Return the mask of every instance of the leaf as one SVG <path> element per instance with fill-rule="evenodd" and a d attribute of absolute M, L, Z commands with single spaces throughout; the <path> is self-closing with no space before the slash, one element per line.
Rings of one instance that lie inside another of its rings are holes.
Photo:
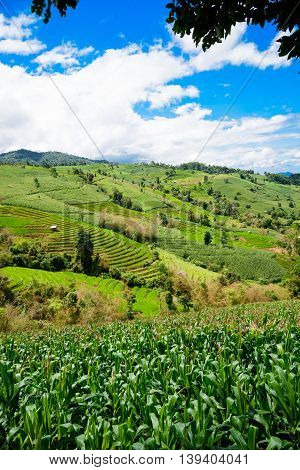
<path fill-rule="evenodd" d="M 282 441 L 278 438 L 272 435 L 268 442 L 267 450 L 280 449 L 282 448 Z"/>
<path fill-rule="evenodd" d="M 256 448 L 256 437 L 258 429 L 257 427 L 251 425 L 249 428 L 248 433 L 248 449 L 253 450 L 257 449 Z"/>
<path fill-rule="evenodd" d="M 230 433 L 234 441 L 237 445 L 239 450 L 246 450 L 247 448 L 247 444 L 240 432 L 233 428 L 230 431 Z"/>
<path fill-rule="evenodd" d="M 143 444 L 144 443 L 138 442 L 136 443 L 134 443 L 132 447 L 133 447 L 134 450 L 145 450 L 145 448 Z"/>
<path fill-rule="evenodd" d="M 174 424 L 175 429 L 178 435 L 181 439 L 184 439 L 184 432 L 186 425 L 184 423 L 178 422 Z"/>
<path fill-rule="evenodd" d="M 159 422 L 155 414 L 151 412 L 150 417 L 152 423 L 152 427 L 156 432 L 159 427 Z"/>
<path fill-rule="evenodd" d="M 20 427 L 16 427 L 12 428 L 8 433 L 7 438 L 8 443 L 20 430 Z"/>
<path fill-rule="evenodd" d="M 85 437 L 84 435 L 81 435 L 77 436 L 75 440 L 76 440 L 76 444 L 79 449 L 81 450 L 85 450 Z"/>

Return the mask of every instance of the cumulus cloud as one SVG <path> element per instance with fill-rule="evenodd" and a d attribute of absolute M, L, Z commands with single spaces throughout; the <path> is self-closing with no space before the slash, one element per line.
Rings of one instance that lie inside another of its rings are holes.
<path fill-rule="evenodd" d="M 148 98 L 152 109 L 158 109 L 162 108 L 167 105 L 169 106 L 181 100 L 186 97 L 193 98 L 197 98 L 200 92 L 195 86 L 183 87 L 179 85 L 168 85 L 164 86 L 159 86 L 153 91 L 149 93 Z"/>
<path fill-rule="evenodd" d="M 79 49 L 71 42 L 67 42 L 67 43 L 57 46 L 50 50 L 45 52 L 34 59 L 34 61 L 40 65 L 40 70 L 47 69 L 51 68 L 56 65 L 60 65 L 66 69 L 72 69 L 76 67 L 80 66 L 80 59 L 85 57 L 94 52 L 94 48 L 90 46 L 85 48 Z"/>
<path fill-rule="evenodd" d="M 46 74 L 34 74 L 20 66 L 11 66 L 0 63 L 0 151 L 7 151 L 19 148 L 27 148 L 35 150 L 58 150 L 93 158 L 99 157 L 94 141 L 107 158 L 118 160 L 138 160 L 174 163 L 186 162 L 197 159 L 204 162 L 245 168 L 266 169 L 294 169 L 300 164 L 299 145 L 299 115 L 292 114 L 276 115 L 270 118 L 246 117 L 239 119 L 226 119 L 220 123 L 212 117 L 212 110 L 201 106 L 199 99 L 200 90 L 193 86 L 182 86 L 175 82 L 192 74 L 204 67 L 204 60 L 187 43 L 184 47 L 189 56 L 176 54 L 173 47 L 164 47 L 161 43 L 147 49 L 135 44 L 119 49 L 111 49 L 84 65 L 80 59 L 93 52 L 91 48 L 78 49 L 73 43 L 66 43 L 40 55 L 37 62 L 45 67 L 63 66 L 70 73 L 53 73 L 51 78 Z M 224 65 L 224 54 L 238 62 L 237 47 L 241 44 L 242 31 L 237 30 L 226 46 L 226 51 L 217 50 L 214 57 L 209 55 L 207 67 L 218 68 Z M 150 103 L 151 113 L 145 117 L 137 111 L 140 103 Z M 90 135 L 90 139 L 73 114 L 70 106 Z M 168 106 L 168 113 L 154 112 Z"/>
<path fill-rule="evenodd" d="M 216 70 L 221 68 L 228 64 L 237 66 L 242 65 L 256 66 L 261 69 L 269 67 L 277 68 L 290 65 L 290 61 L 283 57 L 279 57 L 277 52 L 279 47 L 277 41 L 279 35 L 276 36 L 267 50 L 261 51 L 258 49 L 257 45 L 252 42 L 246 42 L 244 38 L 247 28 L 246 23 L 239 23 L 232 29 L 232 33 L 222 43 L 218 43 L 213 46 L 204 53 L 200 45 L 196 48 L 191 36 L 180 37 L 175 35 L 172 39 L 172 43 L 190 56 L 190 63 L 193 68 L 198 71 L 203 71 Z"/>
<path fill-rule="evenodd" d="M 39 40 L 35 39 L 24 41 L 17 39 L 6 39 L 0 41 L 0 53 L 3 54 L 29 55 L 38 53 L 45 48 L 45 45 L 41 42 Z"/>
<path fill-rule="evenodd" d="M 32 33 L 31 27 L 38 21 L 31 15 L 27 16 L 21 13 L 18 17 L 13 17 L 10 19 L 6 18 L 3 14 L 0 14 L 0 54 L 6 54 L 27 55 L 36 54 L 43 50 L 46 46 L 39 40 L 31 37 Z"/>
<path fill-rule="evenodd" d="M 21 39 L 30 37 L 32 33 L 30 28 L 35 22 L 36 24 L 36 20 L 32 15 L 26 16 L 28 15 L 21 14 L 17 17 L 7 18 L 2 14 L 0 12 L 0 39 Z"/>

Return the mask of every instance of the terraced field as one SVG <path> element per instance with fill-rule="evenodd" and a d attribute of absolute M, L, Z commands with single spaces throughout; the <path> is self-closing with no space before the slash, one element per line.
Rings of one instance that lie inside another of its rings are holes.
<path fill-rule="evenodd" d="M 185 261 L 181 258 L 172 253 L 165 250 L 159 249 L 160 257 L 167 267 L 171 270 L 178 274 L 184 275 L 188 278 L 194 281 L 199 282 L 203 282 L 215 280 L 219 278 L 219 274 L 204 268 L 195 265 L 191 263 Z"/>
<path fill-rule="evenodd" d="M 35 239 L 42 242 L 48 252 L 54 253 L 63 252 L 72 253 L 74 250 L 74 245 L 79 228 L 83 227 L 90 232 L 94 245 L 94 251 L 104 257 L 107 262 L 109 267 L 115 267 L 122 271 L 132 273 L 147 280 L 153 279 L 158 273 L 150 251 L 147 246 L 140 244 L 112 231 L 100 228 L 96 226 L 79 222 L 75 220 L 41 211 L 20 207 L 4 206 L 0 206 L 0 227 L 10 228 L 14 233 L 14 227 L 19 229 L 16 233 L 20 234 L 20 228 L 23 237 L 28 238 Z M 50 226 L 57 225 L 58 231 L 52 232 Z"/>
<path fill-rule="evenodd" d="M 35 281 L 42 284 L 48 284 L 54 286 L 67 286 L 74 283 L 77 288 L 83 285 L 89 287 L 96 288 L 101 292 L 116 300 L 120 300 L 120 308 L 123 313 L 126 309 L 126 301 L 123 282 L 109 278 L 104 278 L 89 276 L 82 274 L 70 272 L 57 272 L 55 273 L 41 270 L 15 267 L 8 267 L 0 269 L 0 275 L 7 277 L 11 282 L 13 287 L 17 289 L 25 287 Z M 146 317 L 152 317 L 161 313 L 162 301 L 162 295 L 159 289 L 151 289 L 134 287 L 131 292 L 135 295 L 135 301 L 133 305 L 133 311 L 142 313 Z"/>
<path fill-rule="evenodd" d="M 183 258 L 187 259 L 195 263 L 206 267 L 209 269 L 220 272 L 224 268 L 246 280 L 261 280 L 269 282 L 279 281 L 284 277 L 285 271 L 270 252 L 238 248 L 230 248 L 213 245 L 208 246 L 181 239 L 173 240 L 175 239 L 160 239 L 160 247 Z"/>

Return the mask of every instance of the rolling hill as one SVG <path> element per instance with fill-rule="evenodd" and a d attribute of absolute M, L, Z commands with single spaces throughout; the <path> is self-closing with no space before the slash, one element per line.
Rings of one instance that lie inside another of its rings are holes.
<path fill-rule="evenodd" d="M 52 151 L 46 152 L 39 152 L 23 149 L 18 150 L 0 154 L 0 163 L 11 164 L 23 162 L 28 164 L 35 165 L 47 165 L 51 166 L 62 165 L 85 165 L 91 163 L 91 160 L 86 158 L 67 154 L 65 153 Z M 104 160 L 100 161 L 104 163 Z"/>
<path fill-rule="evenodd" d="M 89 160 L 55 152 L 40 153 L 21 150 L 0 156 L 0 324 L 0 378 L 0 430 L 0 447 L 4 449 L 110 449 L 114 448 L 141 449 L 290 449 L 299 447 L 299 371 L 300 265 L 300 187 L 266 175 L 220 167 L 194 164 L 175 167 L 159 164 L 114 164 Z"/>

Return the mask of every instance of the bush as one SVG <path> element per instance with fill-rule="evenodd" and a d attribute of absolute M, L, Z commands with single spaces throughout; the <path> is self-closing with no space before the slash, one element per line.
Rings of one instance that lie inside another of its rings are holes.
<path fill-rule="evenodd" d="M 62 271 L 71 267 L 71 256 L 65 253 L 63 254 L 47 254 L 40 244 L 24 240 L 13 244 L 10 248 L 9 253 L 0 259 L 0 267 L 1 264 L 34 269 L 40 269 L 48 271 Z"/>
<path fill-rule="evenodd" d="M 136 287 L 134 286 L 141 287 L 143 284 L 144 286 L 144 281 L 142 279 L 135 275 L 131 273 L 125 273 L 123 274 L 122 275 L 122 280 L 124 280 L 128 286 L 129 287 Z"/>
<path fill-rule="evenodd" d="M 0 253 L 0 268 L 1 268 L 12 265 L 12 257 L 10 253 Z"/>
<path fill-rule="evenodd" d="M 0 306 L 4 306 L 7 302 L 11 302 L 13 300 L 14 296 L 14 294 L 9 282 L 9 279 L 5 277 L 0 275 Z"/>
<path fill-rule="evenodd" d="M 294 298 L 299 298 L 300 296 L 300 277 L 298 276 L 294 276 L 287 282 L 288 288 L 291 294 Z"/>
<path fill-rule="evenodd" d="M 120 280 L 122 276 L 122 275 L 121 271 L 118 268 L 112 267 L 110 268 L 109 269 L 109 277 L 114 278 L 112 279 Z"/>

